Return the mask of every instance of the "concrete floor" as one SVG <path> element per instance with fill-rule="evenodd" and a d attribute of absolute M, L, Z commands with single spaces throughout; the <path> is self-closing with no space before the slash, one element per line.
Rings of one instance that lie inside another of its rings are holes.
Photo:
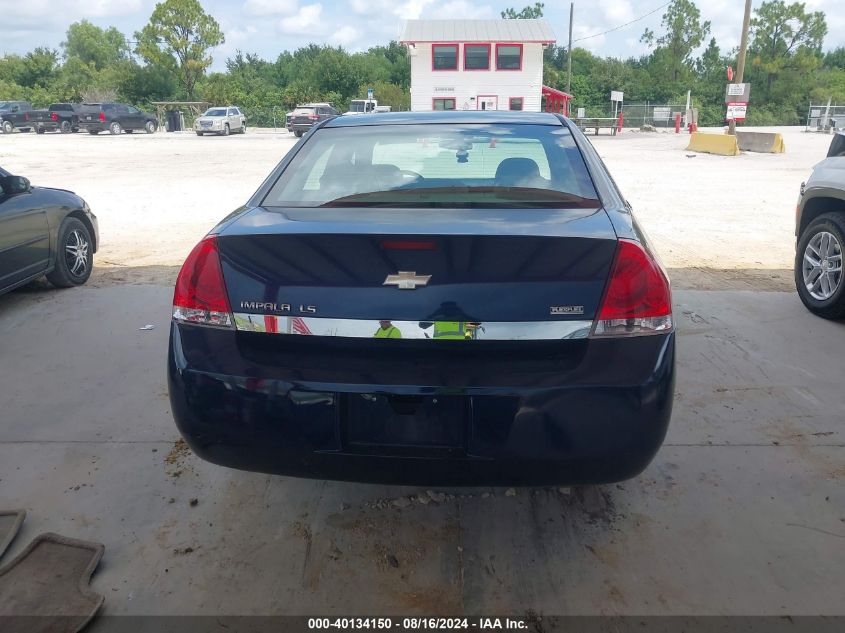
<path fill-rule="evenodd" d="M 433 491 L 440 501 L 406 501 L 425 490 L 271 477 L 214 467 L 174 448 L 178 436 L 169 413 L 164 368 L 172 288 L 163 286 L 127 285 L 58 291 L 36 286 L 0 298 L 0 508 L 26 507 L 29 516 L 5 560 L 16 554 L 37 534 L 48 531 L 104 543 L 107 550 L 92 585 L 107 598 L 102 614 L 433 614 L 437 613 L 654 614 L 845 614 L 845 396 L 845 324 L 823 321 L 808 314 L 793 293 L 677 291 L 678 363 L 676 410 L 666 444 L 643 476 L 621 485 L 573 489 L 462 489 Z"/>

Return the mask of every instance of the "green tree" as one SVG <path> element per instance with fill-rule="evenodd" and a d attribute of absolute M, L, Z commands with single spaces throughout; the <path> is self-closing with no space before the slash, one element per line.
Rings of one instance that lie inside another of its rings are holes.
<path fill-rule="evenodd" d="M 58 51 L 44 47 L 38 47 L 24 55 L 22 62 L 21 74 L 18 78 L 18 83 L 26 87 L 46 87 L 53 79 L 58 69 L 59 56 Z"/>
<path fill-rule="evenodd" d="M 66 41 L 62 43 L 65 59 L 76 58 L 86 64 L 90 64 L 97 69 L 102 69 L 118 62 L 129 58 L 130 48 L 126 38 L 121 32 L 114 27 L 103 29 L 85 20 L 69 25 L 66 35 Z"/>
<path fill-rule="evenodd" d="M 845 70 L 845 47 L 840 46 L 826 54 L 824 58 L 824 67 L 827 68 Z"/>
<path fill-rule="evenodd" d="M 693 60 L 691 55 L 699 47 L 710 32 L 711 25 L 710 21 L 701 22 L 701 16 L 699 10 L 692 0 L 672 0 L 662 17 L 661 26 L 665 31 L 659 37 L 647 28 L 640 40 L 656 49 L 657 56 L 664 66 L 668 69 L 672 82 L 679 82 L 683 71 L 691 68 Z"/>
<path fill-rule="evenodd" d="M 156 5 L 149 22 L 140 32 L 136 32 L 135 36 L 138 41 L 137 52 L 149 63 L 171 71 L 178 77 L 186 96 L 190 99 L 194 98 L 196 84 L 213 61 L 209 53 L 212 48 L 224 43 L 225 39 L 217 21 L 204 11 L 198 0 L 166 0 Z"/>
<path fill-rule="evenodd" d="M 764 75 L 767 98 L 772 96 L 773 82 L 786 71 L 796 71 L 807 74 L 820 64 L 822 42 L 828 31 L 823 11 L 807 13 L 804 3 L 796 2 L 788 5 L 782 0 L 770 0 L 761 4 L 755 11 L 755 15 L 751 22 L 751 42 L 750 50 L 753 67 Z"/>
<path fill-rule="evenodd" d="M 543 17 L 544 3 L 540 2 L 535 2 L 534 6 L 526 6 L 518 12 L 513 8 L 508 8 L 500 13 L 503 19 L 537 19 Z"/>

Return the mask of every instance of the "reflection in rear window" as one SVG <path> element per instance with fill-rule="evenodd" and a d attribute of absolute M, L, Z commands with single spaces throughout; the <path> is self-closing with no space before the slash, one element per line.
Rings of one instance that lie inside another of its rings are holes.
<path fill-rule="evenodd" d="M 263 202 L 264 206 L 320 207 L 374 207 L 598 208 L 600 203 L 583 159 L 567 127 L 559 126 L 516 124 L 437 124 L 433 125 L 396 125 L 326 128 L 318 129 L 292 160 Z"/>

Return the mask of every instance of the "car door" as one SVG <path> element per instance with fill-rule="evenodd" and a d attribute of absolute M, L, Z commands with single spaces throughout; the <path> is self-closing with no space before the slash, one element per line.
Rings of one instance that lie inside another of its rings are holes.
<path fill-rule="evenodd" d="M 125 122 L 120 124 L 125 128 L 136 130 L 144 128 L 144 117 L 142 112 L 137 108 L 130 106 L 121 106 L 124 110 L 123 115 Z"/>
<path fill-rule="evenodd" d="M 239 127 L 239 122 L 236 117 L 234 108 L 227 108 L 227 113 L 226 120 L 228 123 L 231 131 L 236 131 Z"/>
<path fill-rule="evenodd" d="M 32 192 L 10 195 L 0 191 L 0 290 L 10 287 L 47 269 L 50 255 L 49 236 L 46 209 L 38 203 L 37 194 Z M 6 176 L 4 172 L 0 171 L 0 176 Z"/>

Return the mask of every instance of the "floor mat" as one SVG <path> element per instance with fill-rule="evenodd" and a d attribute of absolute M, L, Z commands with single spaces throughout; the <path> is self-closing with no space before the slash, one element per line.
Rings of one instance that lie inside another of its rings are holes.
<path fill-rule="evenodd" d="M 67 538 L 56 534 L 46 533 L 35 538 L 23 552 L 0 570 L 0 619 L 4 633 L 77 633 L 94 617 L 104 602 L 105 597 L 90 590 L 89 581 L 104 552 L 104 545 Z"/>
<path fill-rule="evenodd" d="M 14 539 L 22 524 L 26 515 L 26 510 L 14 510 L 8 511 L 0 510 L 0 559 L 8 547 Z"/>

